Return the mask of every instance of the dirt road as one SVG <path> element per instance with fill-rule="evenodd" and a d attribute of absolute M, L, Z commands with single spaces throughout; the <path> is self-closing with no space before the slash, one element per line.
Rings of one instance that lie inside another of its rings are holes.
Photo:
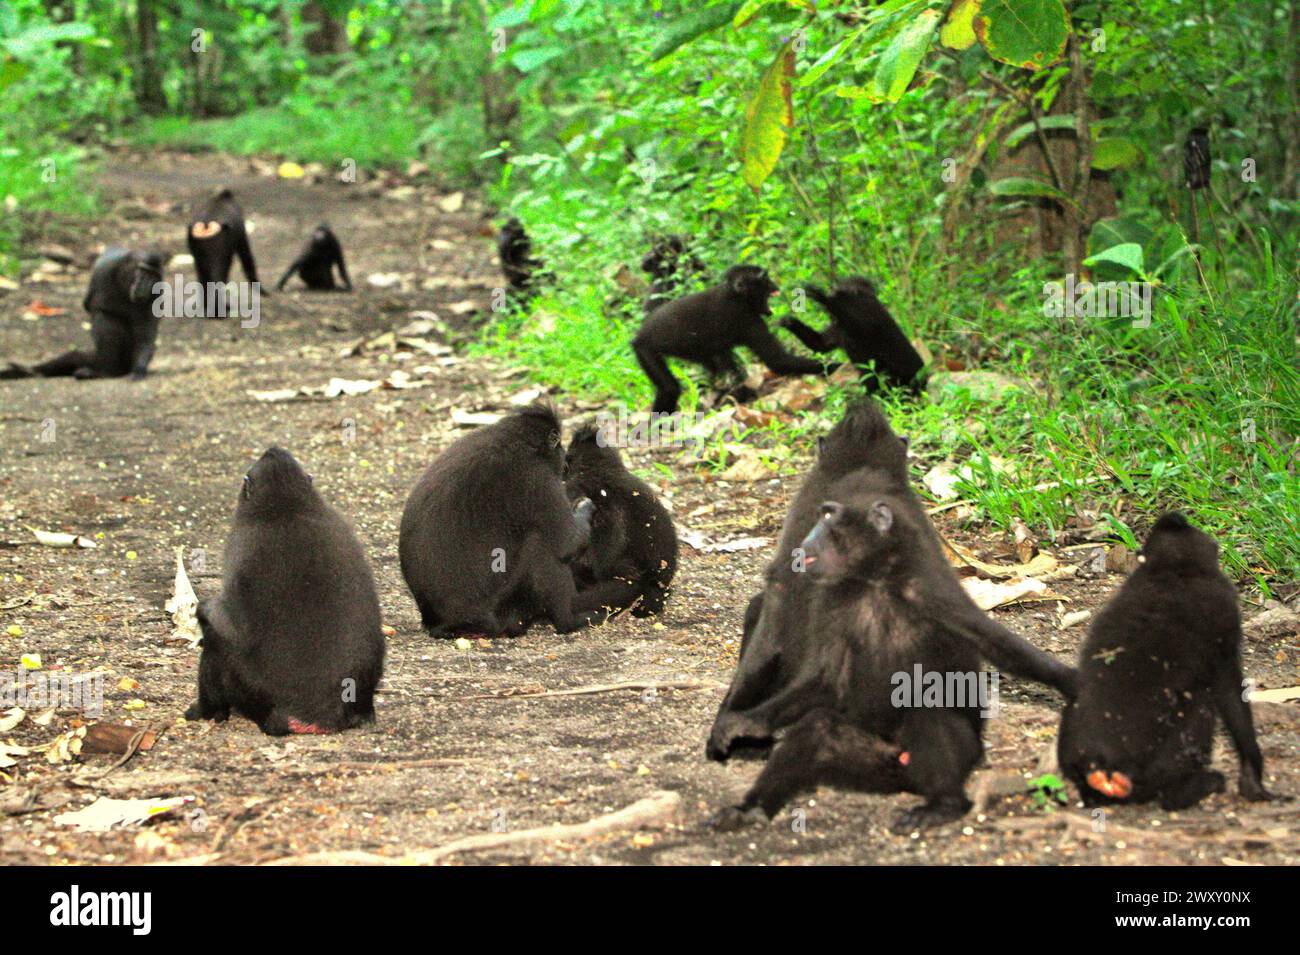
<path fill-rule="evenodd" d="M 85 339 L 80 306 L 90 260 L 100 244 L 159 245 L 167 257 L 184 251 L 185 206 L 219 183 L 232 185 L 256 227 L 251 241 L 266 285 L 278 278 L 312 225 L 327 218 L 342 238 L 358 293 L 352 296 L 287 292 L 265 300 L 259 327 L 195 320 L 165 322 L 152 375 L 146 380 L 0 382 L 0 540 L 17 543 L 0 550 L 0 668 L 13 672 L 24 654 L 39 654 L 44 669 L 107 670 L 105 720 L 161 728 L 156 744 L 90 786 L 71 784 L 76 775 L 107 770 L 118 757 L 102 755 L 54 765 L 33 751 L 1 774 L 0 863 L 264 862 L 304 853 L 356 850 L 394 857 L 470 835 L 589 820 L 664 789 L 682 795 L 682 813 L 669 828 L 462 853 L 455 862 L 670 863 L 1295 863 L 1300 861 L 1300 809 L 1294 804 L 1249 805 L 1230 793 L 1178 815 L 1141 807 L 1111 812 L 1102 831 L 1076 806 L 1048 815 L 1028 797 L 993 798 L 980 814 L 915 839 L 888 834 L 889 820 L 916 798 L 821 791 L 769 826 L 720 836 L 701 825 L 712 808 L 740 793 L 758 769 L 753 763 L 718 766 L 703 759 L 704 738 L 735 660 L 744 601 L 757 587 L 769 549 L 707 555 L 685 546 L 672 601 L 662 622 L 631 619 L 567 637 L 540 626 L 521 639 L 473 641 L 467 648 L 425 637 L 397 566 L 397 522 L 408 490 L 434 454 L 452 439 L 451 411 L 500 410 L 507 395 L 530 387 L 527 374 L 468 359 L 443 366 L 424 355 L 404 363 L 382 349 L 340 358 L 353 341 L 408 324 L 412 311 L 433 310 L 448 322 L 453 345 L 468 319 L 467 301 L 483 306 L 500 278 L 473 199 L 450 214 L 422 187 L 411 194 L 276 179 L 222 157 L 115 154 L 101 176 L 110 211 L 92 233 L 54 232 L 49 238 L 77 252 L 76 267 L 0 295 L 0 356 L 33 361 Z M 163 604 L 171 592 L 176 548 L 207 555 L 191 572 L 200 598 L 219 590 L 222 548 L 242 475 L 253 458 L 272 442 L 290 448 L 315 475 L 317 488 L 353 521 L 374 565 L 390 639 L 375 725 L 336 736 L 271 739 L 238 717 L 223 725 L 179 720 L 193 694 L 198 652 L 175 640 Z M 774 536 L 798 479 L 727 488 L 659 456 L 676 476 L 656 479 L 685 523 L 713 537 Z M 1058 706 L 1051 694 L 1004 679 L 1002 716 L 986 728 L 987 777 L 1032 771 L 1055 737 Z M 146 829 L 82 835 L 52 820 L 96 797 L 195 797 L 191 810 L 156 820 Z M 1298 794 L 1297 703 L 1255 706 L 1271 788 Z M 249 392 L 323 385 L 332 378 L 377 379 L 427 363 L 429 387 L 276 403 L 256 400 Z M 1265 687 L 1297 683 L 1297 636 L 1285 631 L 1248 642 L 1245 669 Z M 1072 658 L 1083 630 L 1058 630 L 1055 603 L 998 613 L 1051 651 Z M 75 711 L 59 710 L 45 726 L 29 717 L 0 739 L 40 747 L 74 725 Z M 1096 606 L 1119 581 L 1111 576 L 1057 584 L 1072 609 Z M 92 535 L 97 549 L 51 549 L 33 544 L 27 527 Z M 624 682 L 688 683 L 652 694 L 633 689 L 558 696 L 511 695 Z M 1235 781 L 1236 761 L 1221 738 L 1215 764 Z M 22 316 L 36 300 L 67 313 L 30 320 Z M 555 396 L 568 416 L 581 410 L 571 396 Z M 372 275 L 397 276 L 386 288 L 368 283 Z M 631 461 L 647 475 L 645 453 Z"/>

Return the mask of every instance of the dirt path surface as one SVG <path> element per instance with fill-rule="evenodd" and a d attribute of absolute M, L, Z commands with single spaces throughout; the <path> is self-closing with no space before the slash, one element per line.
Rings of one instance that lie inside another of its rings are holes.
<path fill-rule="evenodd" d="M 402 363 L 382 349 L 340 358 L 347 345 L 409 323 L 412 310 L 433 310 L 446 320 L 453 346 L 466 326 L 456 303 L 485 304 L 500 278 L 474 202 L 447 214 L 438 195 L 278 180 L 244 162 L 214 157 L 120 154 L 109 157 L 101 177 L 110 211 L 92 233 L 50 235 L 77 254 L 74 267 L 0 295 L 0 356 L 34 361 L 86 339 L 80 307 L 90 259 L 103 243 L 159 246 L 166 256 L 182 253 L 188 204 L 219 184 L 231 184 L 255 227 L 252 243 L 265 284 L 276 281 L 312 225 L 327 218 L 342 238 L 358 293 L 350 296 L 287 292 L 264 300 L 260 326 L 193 320 L 166 321 L 148 380 L 0 382 L 0 623 L 0 669 L 13 674 L 24 654 L 40 654 L 44 672 L 106 670 L 104 720 L 158 729 L 157 743 L 97 780 L 120 756 L 99 754 L 57 764 L 32 751 L 0 771 L 0 863 L 266 862 L 309 853 L 360 852 L 395 858 L 467 836 L 588 821 L 666 789 L 682 797 L 668 825 L 461 851 L 449 862 L 614 863 L 1300 863 L 1300 805 L 1247 805 L 1235 795 L 1236 759 L 1221 737 L 1214 762 L 1235 784 L 1193 811 L 1169 815 L 1147 806 L 1114 810 L 1100 829 L 1078 804 L 1048 815 L 1027 796 L 993 797 L 964 821 L 918 837 L 892 836 L 887 825 L 915 796 L 863 796 L 824 788 L 769 825 L 720 835 L 702 825 L 711 810 L 740 793 L 758 770 L 754 762 L 718 766 L 703 759 L 704 741 L 738 650 L 741 613 L 772 547 L 730 554 L 684 550 L 673 597 L 662 622 L 629 619 L 567 637 L 540 626 L 515 640 L 434 641 L 423 634 L 397 564 L 397 523 L 406 494 L 431 457 L 453 439 L 452 411 L 501 410 L 504 396 L 529 388 L 528 376 L 472 359 L 444 365 L 425 355 Z M 198 651 L 175 639 L 162 605 L 171 593 L 176 549 L 183 548 L 200 598 L 219 591 L 221 553 L 243 472 L 269 444 L 286 445 L 313 472 L 322 494 L 353 521 L 372 561 L 390 637 L 376 724 L 346 734 L 272 739 L 240 717 L 221 725 L 180 720 L 194 693 Z M 655 479 L 684 523 L 713 537 L 775 536 L 798 477 L 728 489 L 660 456 L 676 477 Z M 1059 705 L 1051 694 L 1004 678 L 1002 715 L 986 728 L 987 763 L 969 789 L 1031 771 L 1054 742 Z M 53 819 L 99 797 L 194 797 L 191 807 L 139 829 L 81 834 Z M 1255 705 L 1270 788 L 1297 795 L 1297 703 Z M 378 379 L 425 364 L 428 387 L 270 404 L 248 394 L 347 379 Z M 1294 626 L 1247 640 L 1245 670 L 1263 686 L 1295 685 L 1300 651 Z M 1084 630 L 1059 630 L 1054 601 L 996 613 L 1042 646 L 1070 659 Z M 41 747 L 77 725 L 75 710 L 57 710 L 46 722 L 37 708 L 0 738 L 18 747 Z M 1054 584 L 1070 610 L 1097 606 L 1121 579 L 1108 575 Z M 33 545 L 28 527 L 91 535 L 97 549 L 55 549 Z M 575 695 L 523 696 L 519 693 L 623 683 L 685 684 L 652 692 L 631 688 Z M 67 314 L 24 319 L 36 299 Z M 373 287 L 367 275 L 403 275 L 397 285 Z M 570 425 L 584 406 L 558 395 Z M 1003 550 L 1002 541 L 963 540 L 985 552 Z M 630 461 L 645 476 L 651 459 L 638 452 Z"/>

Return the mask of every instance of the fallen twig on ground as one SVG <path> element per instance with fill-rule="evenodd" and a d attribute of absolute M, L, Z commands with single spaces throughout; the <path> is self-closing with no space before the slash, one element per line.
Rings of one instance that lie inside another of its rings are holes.
<path fill-rule="evenodd" d="M 505 695 L 485 694 L 470 697 L 470 699 L 485 699 L 508 700 L 531 698 L 588 695 L 622 690 L 671 689 L 727 689 L 725 684 L 709 681 L 680 680 L 682 681 L 631 681 L 612 684 L 602 684 L 556 690 L 546 690 Z"/>
<path fill-rule="evenodd" d="M 622 809 L 577 824 L 557 824 L 510 832 L 481 834 L 465 837 L 435 848 L 407 853 L 401 856 L 388 856 L 352 850 L 322 852 L 277 859 L 266 863 L 273 866 L 350 864 L 357 865 L 430 865 L 437 864 L 459 853 L 508 848 L 517 849 L 543 842 L 587 840 L 619 831 L 667 827 L 674 822 L 680 813 L 682 800 L 678 792 L 658 791 Z"/>

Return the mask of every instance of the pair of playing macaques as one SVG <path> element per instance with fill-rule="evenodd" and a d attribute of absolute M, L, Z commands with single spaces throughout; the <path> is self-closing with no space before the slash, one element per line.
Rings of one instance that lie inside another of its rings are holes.
<path fill-rule="evenodd" d="M 763 267 L 737 264 L 725 272 L 720 283 L 697 293 L 674 297 L 683 282 L 704 273 L 704 265 L 690 250 L 688 237 L 673 234 L 655 237 L 640 266 L 652 279 L 644 305 L 646 315 L 632 341 L 635 357 L 656 391 L 652 411 L 666 415 L 676 411 L 682 388 L 668 367 L 668 357 L 701 365 L 716 384 L 744 377 L 734 351 L 741 346 L 751 351 L 773 372 L 786 375 L 821 374 L 829 370 L 821 361 L 789 353 L 765 322 L 771 311 L 770 300 L 779 290 Z M 779 323 L 819 355 L 842 349 L 853 365 L 870 369 L 863 381 L 871 391 L 885 382 L 916 391 L 924 362 L 878 297 L 874 285 L 863 277 L 845 279 L 830 294 L 815 286 L 805 287 L 806 294 L 829 312 L 830 323 L 820 332 L 791 316 Z M 542 260 L 534 256 L 530 238 L 518 218 L 511 218 L 498 233 L 497 244 L 502 271 L 512 291 L 527 296 L 544 268 Z M 726 392 L 737 399 L 750 397 L 742 385 Z"/>

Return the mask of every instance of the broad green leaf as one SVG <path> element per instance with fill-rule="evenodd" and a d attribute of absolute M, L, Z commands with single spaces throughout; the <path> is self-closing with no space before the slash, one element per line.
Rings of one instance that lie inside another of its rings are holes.
<path fill-rule="evenodd" d="M 929 47 L 934 30 L 941 14 L 935 10 L 926 10 L 900 30 L 878 61 L 873 83 L 879 98 L 889 102 L 897 102 L 906 91 L 914 76 L 917 68 Z"/>
<path fill-rule="evenodd" d="M 1089 252 L 1097 251 L 1124 243 L 1136 243 L 1145 247 L 1155 238 L 1155 234 L 1150 227 L 1136 218 L 1119 216 L 1098 220 L 1091 228 L 1088 243 Z"/>
<path fill-rule="evenodd" d="M 1073 114 L 1055 115 L 1039 117 L 1039 125 L 1045 130 L 1074 129 L 1075 121 Z M 1029 136 L 1035 133 L 1035 124 L 1031 121 L 1019 126 L 1009 134 L 1004 142 L 1004 148 L 1012 149 Z"/>
<path fill-rule="evenodd" d="M 532 2 L 523 2 L 516 5 L 512 5 L 500 11 L 489 20 L 488 31 L 518 26 L 528 22 L 532 6 Z"/>
<path fill-rule="evenodd" d="M 952 49 L 965 50 L 975 43 L 976 37 L 973 28 L 973 20 L 980 7 L 981 0 L 956 0 L 940 32 L 940 40 L 943 45 Z"/>
<path fill-rule="evenodd" d="M 1137 165 L 1141 160 L 1142 153 L 1138 145 L 1129 139 L 1121 137 L 1101 139 L 1093 145 L 1092 168 L 1100 170 L 1127 168 Z"/>
<path fill-rule="evenodd" d="M 525 75 L 540 66 L 568 52 L 567 48 L 562 46 L 547 46 L 521 50 L 511 55 L 510 62 Z"/>
<path fill-rule="evenodd" d="M 1144 272 L 1144 257 L 1142 247 L 1136 243 L 1123 243 L 1104 250 L 1084 260 L 1084 264 L 1090 266 L 1105 262 L 1121 265 L 1140 275 Z"/>
<path fill-rule="evenodd" d="M 654 62 L 666 56 L 687 43 L 732 21 L 740 3 L 725 3 L 704 8 L 680 18 L 668 25 L 664 38 L 653 50 L 650 55 L 650 62 Z"/>
<path fill-rule="evenodd" d="M 832 65 L 839 60 L 842 55 L 861 37 L 864 27 L 854 31 L 834 45 L 815 62 L 801 77 L 799 83 L 800 87 L 807 87 L 819 80 Z"/>
<path fill-rule="evenodd" d="M 742 179 L 755 193 L 775 167 L 786 140 L 786 132 L 793 124 L 791 80 L 794 70 L 795 54 L 787 44 L 763 74 L 757 91 L 745 108 L 746 123 L 741 136 Z"/>
<path fill-rule="evenodd" d="M 1047 197 L 1066 201 L 1070 201 L 1068 197 L 1049 183 L 1025 177 L 1009 177 L 991 182 L 987 188 L 995 195 L 1006 197 Z"/>
<path fill-rule="evenodd" d="M 1070 28 L 1069 16 L 1061 0 L 984 0 L 974 20 L 974 31 L 992 58 L 1011 65 L 1032 70 L 1039 70 L 1058 61 L 1064 51 Z"/>

